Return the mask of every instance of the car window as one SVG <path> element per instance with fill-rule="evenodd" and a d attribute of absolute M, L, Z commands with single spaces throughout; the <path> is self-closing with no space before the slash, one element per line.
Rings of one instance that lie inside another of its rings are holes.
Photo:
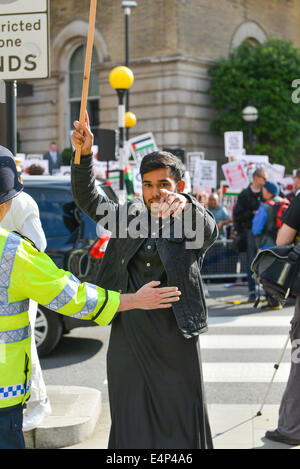
<path fill-rule="evenodd" d="M 88 216 L 83 212 L 81 212 L 82 217 L 83 233 L 83 237 L 86 239 L 95 239 L 97 238 L 96 223 Z"/>
<path fill-rule="evenodd" d="M 25 191 L 32 196 L 39 206 L 41 222 L 47 238 L 65 236 L 67 236 L 77 230 L 80 224 L 80 213 L 73 200 L 70 192 L 66 190 L 58 188 L 32 188 L 26 187 Z"/>

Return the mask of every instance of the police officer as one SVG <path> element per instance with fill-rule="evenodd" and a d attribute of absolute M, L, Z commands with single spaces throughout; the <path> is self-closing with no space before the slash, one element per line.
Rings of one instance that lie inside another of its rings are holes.
<path fill-rule="evenodd" d="M 46 254 L 38 251 L 32 243 L 15 233 L 0 228 L 0 449 L 21 449 L 25 448 L 22 430 L 22 409 L 30 394 L 31 361 L 30 357 L 31 345 L 31 334 L 28 313 L 29 297 L 50 309 L 71 317 L 95 321 L 99 325 L 108 325 L 118 311 L 140 308 L 144 309 L 169 308 L 172 302 L 179 300 L 180 293 L 176 287 L 155 288 L 160 282 L 151 282 L 145 285 L 134 294 L 121 294 L 86 283 L 82 283 L 70 273 L 58 268 Z M 19 181 L 14 159 L 9 155 L 0 157 L 0 222 L 8 211 L 13 198 L 23 190 L 23 186 Z"/>

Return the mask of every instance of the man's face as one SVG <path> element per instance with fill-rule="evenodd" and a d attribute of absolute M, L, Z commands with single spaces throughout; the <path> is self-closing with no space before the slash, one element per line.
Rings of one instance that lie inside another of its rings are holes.
<path fill-rule="evenodd" d="M 165 189 L 172 192 L 179 192 L 179 188 L 180 184 L 176 184 L 175 180 L 171 177 L 170 172 L 170 168 L 160 168 L 155 170 L 148 172 L 143 175 L 142 184 L 142 188 L 144 201 L 148 209 L 154 213 L 157 213 L 158 206 L 162 196 L 161 197 L 160 189 Z"/>
<path fill-rule="evenodd" d="M 273 195 L 264 187 L 263 186 L 262 191 L 263 199 L 265 200 L 269 200 L 273 198 Z"/>
<path fill-rule="evenodd" d="M 50 151 L 54 152 L 57 151 L 57 145 L 55 144 L 51 144 L 50 147 Z"/>
<path fill-rule="evenodd" d="M 0 205 L 0 221 L 2 221 L 10 209 L 11 208 L 12 200 L 12 199 Z"/>
<path fill-rule="evenodd" d="M 294 178 L 294 189 L 295 193 L 299 188 L 300 190 L 300 178 L 296 176 Z"/>
<path fill-rule="evenodd" d="M 266 182 L 267 180 L 267 174 L 263 172 L 261 176 L 254 176 L 254 180 L 257 186 L 261 189 L 262 189 L 262 188 Z"/>
<path fill-rule="evenodd" d="M 215 210 L 217 208 L 218 204 L 218 198 L 214 195 L 210 195 L 208 201 L 208 208 L 212 210 Z"/>

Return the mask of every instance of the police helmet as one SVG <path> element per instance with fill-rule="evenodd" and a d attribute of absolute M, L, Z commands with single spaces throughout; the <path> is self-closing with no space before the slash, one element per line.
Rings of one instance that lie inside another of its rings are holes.
<path fill-rule="evenodd" d="M 18 195 L 23 189 L 23 185 L 19 181 L 18 174 L 14 158 L 11 152 L 6 148 L 0 145 L 0 205 L 8 201 Z"/>

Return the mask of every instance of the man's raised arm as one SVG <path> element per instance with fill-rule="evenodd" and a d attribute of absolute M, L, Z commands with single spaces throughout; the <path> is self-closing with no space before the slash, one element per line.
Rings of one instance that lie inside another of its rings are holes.
<path fill-rule="evenodd" d="M 118 208 L 118 204 L 103 196 L 99 193 L 95 184 L 96 180 L 94 173 L 92 148 L 93 144 L 93 135 L 90 129 L 88 116 L 87 113 L 84 127 L 77 121 L 74 122 L 75 131 L 73 132 L 72 141 L 74 147 L 81 146 L 81 161 L 79 165 L 75 164 L 73 159 L 71 166 L 71 180 L 73 197 L 77 205 L 91 218 L 95 221 L 101 223 L 101 218 L 103 218 L 107 212 L 116 212 Z M 105 204 L 105 210 L 99 210 L 101 204 Z"/>

